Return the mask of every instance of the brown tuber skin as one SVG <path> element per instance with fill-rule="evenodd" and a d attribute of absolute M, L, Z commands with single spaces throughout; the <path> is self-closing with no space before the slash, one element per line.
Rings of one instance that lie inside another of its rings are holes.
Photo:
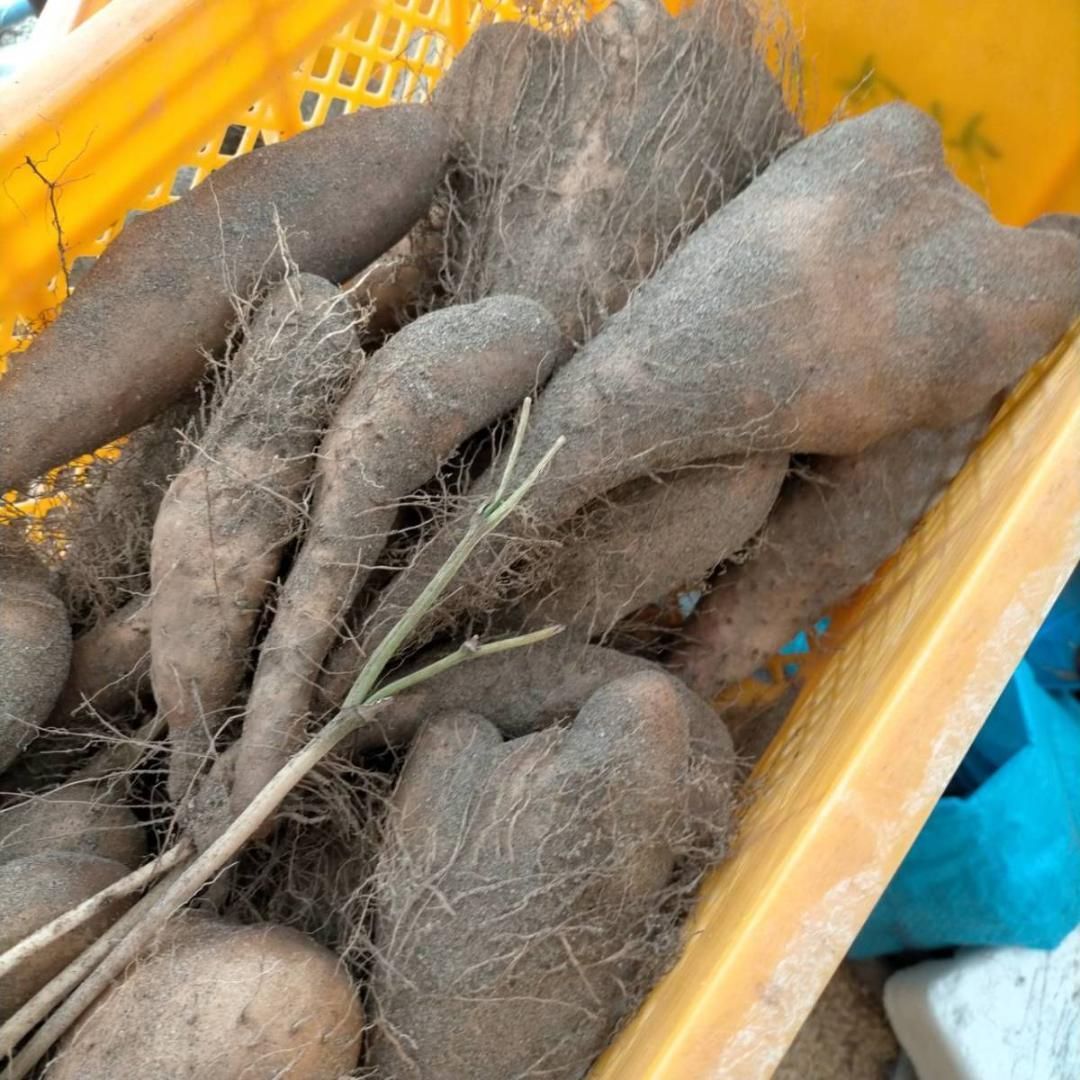
<path fill-rule="evenodd" d="M 0 811 L 0 863 L 48 852 L 81 852 L 120 863 L 131 869 L 135 869 L 145 856 L 146 848 L 142 827 L 130 809 L 121 803 L 107 781 L 80 780 L 59 787 L 42 795 L 34 795 Z"/>
<path fill-rule="evenodd" d="M 66 851 L 31 855 L 0 864 L 0 953 L 5 952 L 51 921 L 117 881 L 127 873 L 127 868 L 119 863 L 82 852 Z M 91 919 L 34 953 L 2 980 L 0 987 L 0 1023 L 12 1015 L 97 938 L 130 904 L 130 898 L 119 897 Z"/>
<path fill-rule="evenodd" d="M 64 605 L 52 590 L 48 573 L 13 525 L 0 525 L 0 771 L 8 767 L 47 721 L 66 679 L 72 652 L 71 631 Z"/>
<path fill-rule="evenodd" d="M 169 789 L 173 799 L 181 799 L 212 745 L 214 735 L 243 680 L 257 619 L 277 573 L 282 549 L 299 528 L 305 492 L 315 465 L 315 448 L 357 360 L 351 305 L 337 287 L 311 274 L 296 274 L 274 287 L 258 310 L 237 359 L 238 372 L 209 425 L 201 447 L 170 486 L 155 525 L 151 551 L 151 677 L 158 711 L 168 723 L 171 747 Z"/>
<path fill-rule="evenodd" d="M 980 200 L 953 178 L 943 159 L 939 127 L 921 111 L 898 102 L 828 128 L 788 150 L 754 184 L 708 220 L 575 358 L 554 376 L 537 406 L 520 465 L 529 468 L 561 434 L 575 450 L 557 458 L 530 503 L 545 517 L 562 516 L 588 494 L 598 494 L 651 468 L 667 468 L 757 448 L 834 455 L 858 454 L 884 437 L 917 427 L 950 428 L 975 415 L 1060 340 L 1080 302 L 1080 242 L 1061 231 L 1011 229 L 996 223 Z"/>
<path fill-rule="evenodd" d="M 898 102 L 834 125 L 788 150 L 753 184 L 709 219 L 551 380 L 539 400 L 517 469 L 524 476 L 562 435 L 572 450 L 559 455 L 524 503 L 515 528 L 556 527 L 591 500 L 637 476 L 755 450 L 855 455 L 883 438 L 917 427 L 953 427 L 975 415 L 1061 338 L 1080 303 L 1080 241 L 1060 230 L 1016 230 L 996 224 L 983 203 L 955 180 L 944 163 L 939 129 L 929 116 Z M 364 644 L 365 654 L 441 565 L 468 524 L 464 514 L 444 528 L 388 588 Z M 488 544 L 462 570 L 461 579 L 486 585 L 456 592 L 437 614 L 489 610 L 498 587 L 487 584 L 499 545 Z M 478 499 L 491 494 L 498 467 L 476 485 Z"/>
<path fill-rule="evenodd" d="M 554 1080 L 581 1076 L 624 1012 L 650 946 L 646 925 L 674 870 L 674 849 L 688 815 L 689 722 L 677 682 L 660 673 L 647 672 L 614 681 L 592 695 L 568 728 L 554 728 L 504 744 L 495 726 L 469 713 L 448 714 L 426 726 L 411 748 L 392 801 L 376 883 L 375 969 L 372 996 L 378 1013 L 369 1063 L 387 1080 L 495 1080 L 541 1074 Z"/>
<path fill-rule="evenodd" d="M 605 636 L 623 619 L 642 608 L 662 601 L 679 588 L 701 585 L 717 564 L 734 554 L 760 529 L 775 501 L 787 470 L 788 454 L 778 453 L 731 459 L 630 482 L 605 498 L 600 506 L 586 507 L 587 519 L 577 527 L 572 521 L 565 531 L 564 546 L 547 576 L 554 586 L 536 602 L 524 601 L 526 629 L 557 623 L 593 638 Z"/>
<path fill-rule="evenodd" d="M 947 486 L 986 427 L 990 415 L 985 414 L 947 431 L 916 430 L 886 439 L 859 456 L 814 461 L 812 478 L 794 477 L 780 497 L 755 556 L 724 571 L 683 630 L 687 639 L 668 664 L 697 692 L 708 699 L 724 685 L 748 677 L 788 641 L 868 581 L 880 564 L 899 547 L 914 525 Z"/>
<path fill-rule="evenodd" d="M 524 24 L 504 23 L 479 28 L 436 89 L 434 101 L 452 129 L 457 168 L 451 175 L 446 278 L 452 294 L 467 300 L 498 293 L 524 294 L 546 305 L 572 340 L 587 340 L 700 222 L 740 190 L 800 131 L 784 105 L 782 90 L 755 50 L 756 13 L 746 0 L 711 0 L 673 18 L 657 0 L 619 0 L 571 34 L 543 33 Z"/>
<path fill-rule="evenodd" d="M 410 321 L 420 311 L 430 309 L 438 276 L 443 241 L 441 233 L 431 221 L 424 220 L 407 236 L 353 279 L 343 285 L 359 309 L 365 313 L 364 328 L 366 335 L 383 335 L 394 332 Z"/>
<path fill-rule="evenodd" d="M 149 691 L 151 604 L 141 597 L 133 599 L 74 640 L 70 669 L 50 722 L 55 727 L 67 730 L 98 729 L 93 717 L 121 718 L 135 712 L 140 701 Z"/>
<path fill-rule="evenodd" d="M 309 532 L 278 598 L 276 615 L 263 646 L 248 706 L 236 776 L 235 809 L 239 812 L 292 753 L 310 710 L 317 679 L 344 617 L 382 553 L 402 500 L 433 477 L 464 439 L 501 417 L 542 384 L 564 348 L 553 318 L 535 302 L 519 297 L 495 297 L 434 312 L 410 324 L 369 360 L 369 366 L 342 403 L 321 446 Z"/>
<path fill-rule="evenodd" d="M 280 926 L 236 926 L 187 914 L 174 919 L 159 938 L 156 952 L 140 961 L 94 1004 L 76 1028 L 61 1042 L 59 1058 L 50 1069 L 50 1080 L 143 1080 L 179 1077 L 206 1080 L 335 1080 L 350 1074 L 356 1062 L 363 1025 L 362 1011 L 349 977 L 333 954 L 297 932 Z"/>
<path fill-rule="evenodd" d="M 196 394 L 182 400 L 128 436 L 118 459 L 96 461 L 82 481 L 70 485 L 66 507 L 51 512 L 46 523 L 55 519 L 63 554 L 58 561 L 59 592 L 66 604 L 76 633 L 87 631 L 149 591 L 150 544 L 154 523 L 168 486 L 183 465 L 189 442 L 198 433 L 201 402 Z"/>
<path fill-rule="evenodd" d="M 221 348 L 234 318 L 233 295 L 246 297 L 272 263 L 281 228 L 286 232 L 291 256 L 299 268 L 340 283 L 358 272 L 398 241 L 427 210 L 444 170 L 448 136 L 436 112 L 423 106 L 397 105 L 354 113 L 234 160 L 177 202 L 134 220 L 91 268 L 56 320 L 24 352 L 12 357 L 0 385 L 0 492 L 22 487 L 48 470 L 137 428 L 192 388 L 205 370 L 205 352 Z"/>
<path fill-rule="evenodd" d="M 349 740 L 351 750 L 366 753 L 409 744 L 424 722 L 444 712 L 469 712 L 493 722 L 505 736 L 513 738 L 541 730 L 574 715 L 590 695 L 609 682 L 633 674 L 661 669 L 647 660 L 598 645 L 584 645 L 568 636 L 560 636 L 524 649 L 497 653 L 457 667 L 401 693 L 385 705 L 371 724 L 361 726 Z M 349 687 L 331 684 L 323 688 L 333 693 L 332 707 L 339 707 Z M 417 659 L 418 666 L 435 660 L 435 656 L 426 652 Z"/>

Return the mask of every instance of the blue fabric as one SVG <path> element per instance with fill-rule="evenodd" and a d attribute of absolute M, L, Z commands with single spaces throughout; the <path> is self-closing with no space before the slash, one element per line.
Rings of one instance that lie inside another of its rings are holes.
<path fill-rule="evenodd" d="M 1071 694 L 1080 692 L 1080 568 L 1073 574 L 919 836 L 852 947 L 853 958 L 963 946 L 1021 946 L 1053 949 L 1080 921 L 1080 704 Z M 800 659 L 829 625 L 826 618 L 782 648 L 785 677 L 797 676 Z"/>
<path fill-rule="evenodd" d="M 858 937 L 850 953 L 855 958 L 956 946 L 1020 945 L 1035 948 L 1054 948 L 1080 921 L 1080 705 L 1070 694 L 1049 692 L 1041 682 L 1049 670 L 1056 686 L 1062 666 L 1050 650 L 1023 661 L 996 705 L 972 749 Z"/>
<path fill-rule="evenodd" d="M 0 29 L 8 28 L 26 19 L 34 13 L 28 0 L 0 0 Z"/>

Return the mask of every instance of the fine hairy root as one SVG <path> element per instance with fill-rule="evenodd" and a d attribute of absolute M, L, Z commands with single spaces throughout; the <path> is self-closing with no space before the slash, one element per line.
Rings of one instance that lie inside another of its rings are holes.
<path fill-rule="evenodd" d="M 425 219 L 391 249 L 342 287 L 366 313 L 365 330 L 369 335 L 384 335 L 398 330 L 420 314 L 434 307 L 442 248 L 442 232 L 429 220 Z"/>
<path fill-rule="evenodd" d="M 248 704 L 236 777 L 236 809 L 240 809 L 282 765 L 302 734 L 320 671 L 349 608 L 381 556 L 399 509 L 400 501 L 430 480 L 465 438 L 498 419 L 545 380 L 564 346 L 551 316 L 535 302 L 518 297 L 494 298 L 433 312 L 410 324 L 369 360 L 368 368 L 342 403 L 320 448 L 310 525 L 302 547 L 277 600 L 276 615 L 263 646 Z"/>
<path fill-rule="evenodd" d="M 66 783 L 43 794 L 35 794 L 0 811 L 0 863 L 42 852 L 78 851 L 108 859 L 133 868 L 143 859 L 146 850 L 144 833 L 134 814 L 122 801 L 121 789 L 127 786 L 109 780 L 88 778 Z"/>
<path fill-rule="evenodd" d="M 276 574 L 283 547 L 294 535 L 302 517 L 305 492 L 315 463 L 314 449 L 357 362 L 352 307 L 337 287 L 311 274 L 291 274 L 273 288 L 257 312 L 237 357 L 237 371 L 192 459 L 171 484 L 154 527 L 151 557 L 151 674 L 156 707 L 169 726 L 171 748 L 169 790 L 174 800 L 183 797 L 243 679 L 256 622 Z"/>
<path fill-rule="evenodd" d="M 863 454 L 845 458 L 811 460 L 807 475 L 793 477 L 782 494 L 754 556 L 723 571 L 683 630 L 686 640 L 669 663 L 700 694 L 708 698 L 726 684 L 749 676 L 798 632 L 805 629 L 867 581 L 886 558 L 897 549 L 920 518 L 945 489 L 990 421 L 988 413 L 946 431 L 916 430 L 887 438 Z"/>
<path fill-rule="evenodd" d="M 737 194 L 800 130 L 784 104 L 781 87 L 761 59 L 754 38 L 760 21 L 751 0 L 711 0 L 672 18 L 656 0 L 619 0 L 569 33 L 545 33 L 526 24 L 502 23 L 480 28 L 435 90 L 435 106 L 446 118 L 453 135 L 455 165 L 449 178 L 444 287 L 453 298 L 466 301 L 501 292 L 530 296 L 548 307 L 572 341 L 586 340 L 709 214 Z"/>

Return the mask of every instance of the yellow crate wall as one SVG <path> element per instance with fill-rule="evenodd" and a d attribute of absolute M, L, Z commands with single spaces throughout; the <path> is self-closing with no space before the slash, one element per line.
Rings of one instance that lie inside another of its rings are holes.
<path fill-rule="evenodd" d="M 114 0 L 76 33 L 90 35 L 67 80 L 81 89 L 78 101 L 29 72 L 0 90 L 0 238 L 0 356 L 26 344 L 33 329 L 54 313 L 69 287 L 123 226 L 126 217 L 172 200 L 234 156 L 357 108 L 426 98 L 445 66 L 480 22 L 520 16 L 511 2 L 453 0 L 203 0 L 198 4 L 176 0 Z M 1080 7 L 1062 0 L 1049 0 L 1038 19 L 1019 20 L 1005 53 L 982 55 L 978 36 L 993 43 L 994 27 L 1010 15 L 1006 0 L 986 0 L 975 14 L 940 0 L 913 0 L 904 19 L 890 18 L 891 0 L 789 0 L 789 19 L 804 42 L 803 78 L 809 124 L 817 128 L 840 108 L 854 112 L 895 96 L 907 97 L 941 117 L 948 157 L 961 176 L 988 197 L 1005 220 L 1022 222 L 1043 209 L 1080 206 L 1080 94 L 1069 92 L 1080 84 Z M 1032 71 L 1022 84 L 1016 68 L 1032 69 L 1047 44 L 1072 41 L 1077 47 L 1058 52 L 1056 74 Z M 22 113 L 17 102 L 41 96 L 48 104 L 23 131 L 3 118 Z M 943 48 L 967 21 L 973 29 L 970 56 Z M 118 59 L 109 53 L 109 35 L 129 43 Z M 139 44 L 167 40 L 153 60 Z M 51 119 L 52 105 L 65 116 L 62 134 Z M 58 259 L 57 222 L 63 235 L 64 265 Z M 603 6 L 582 1 L 583 15 Z M 942 32 L 926 38 L 929 25 L 942 25 Z M 665 0 L 677 12 L 681 0 Z"/>
<path fill-rule="evenodd" d="M 217 111 L 201 106 L 194 113 L 218 112 L 189 133 L 169 131 L 169 147 L 159 142 L 150 150 L 133 141 L 132 152 L 151 158 L 142 190 L 130 188 L 139 172 L 124 168 L 109 145 L 96 154 L 96 123 L 88 123 L 84 146 L 67 130 L 61 146 L 38 137 L 0 157 L 0 169 L 7 177 L 8 197 L 0 210 L 0 230 L 6 256 L 0 279 L 0 355 L 25 345 L 35 328 L 64 301 L 69 278 L 73 284 L 115 236 L 131 214 L 145 212 L 174 199 L 238 155 L 324 122 L 328 117 L 396 101 L 424 101 L 446 64 L 453 40 L 463 44 L 470 27 L 501 12 L 452 0 L 379 0 L 360 4 L 332 0 L 321 3 L 321 18 L 309 20 L 322 44 L 297 63 L 271 71 L 248 103 L 230 86 Z M 251 8 L 237 20 L 221 2 L 208 2 L 201 18 L 188 20 L 186 37 L 197 43 L 200 23 L 213 21 L 216 29 L 208 37 L 217 44 L 242 37 L 258 40 Z M 69 219 L 70 194 L 99 163 L 122 167 L 123 178 L 94 199 L 96 213 Z M 161 91 L 175 115 L 183 115 L 183 95 L 217 75 L 215 64 L 200 72 L 196 57 L 188 56 Z M 133 70 L 129 76 L 138 82 L 136 93 L 149 108 L 162 107 L 144 81 L 155 73 Z M 57 258 L 56 227 L 51 199 L 54 193 L 65 253 L 66 275 Z M 119 123 L 116 137 L 142 136 L 135 116 L 130 118 L 125 132 Z M 115 1 L 104 17 L 116 19 L 123 4 Z M 95 112 L 115 104 L 106 92 Z M 42 177 L 32 175 L 25 158 L 31 157 Z M 336 15 L 343 20 L 333 29 L 322 29 Z M 343 17 L 349 10 L 361 12 L 346 21 Z M 222 19 L 236 24 L 223 32 Z"/>

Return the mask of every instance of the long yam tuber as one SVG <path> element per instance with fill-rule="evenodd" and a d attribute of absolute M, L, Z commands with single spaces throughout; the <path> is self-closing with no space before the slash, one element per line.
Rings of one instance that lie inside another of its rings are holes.
<path fill-rule="evenodd" d="M 774 503 L 787 470 L 788 454 L 778 453 L 730 459 L 639 479 L 611 492 L 599 505 L 586 507 L 579 525 L 574 518 L 560 536 L 563 548 L 542 580 L 551 591 L 542 590 L 539 600 L 524 600 L 524 626 L 530 628 L 557 622 L 592 637 L 603 637 L 622 619 L 645 606 L 661 602 L 679 587 L 694 587 L 704 582 L 714 567 L 737 551 L 760 529 Z"/>
<path fill-rule="evenodd" d="M 342 404 L 321 447 L 310 529 L 278 599 L 275 618 L 263 646 L 247 711 L 237 772 L 236 807 L 239 811 L 284 762 L 303 729 L 322 664 L 353 601 L 384 548 L 399 508 L 399 501 L 430 480 L 463 439 L 499 418 L 543 382 L 564 346 L 553 319 L 539 304 L 521 297 L 496 297 L 430 313 L 402 330 L 370 360 L 369 367 Z"/>
<path fill-rule="evenodd" d="M 23 352 L 12 357 L 0 384 L 0 492 L 21 487 L 45 471 L 137 428 L 193 387 L 205 369 L 205 354 L 224 345 L 234 315 L 233 296 L 245 298 L 272 264 L 283 230 L 291 257 L 300 269 L 342 283 L 387 250 L 426 212 L 443 172 L 448 137 L 436 112 L 423 106 L 398 105 L 349 115 L 234 160 L 180 200 L 133 221 L 88 272 L 58 318 Z"/>
<path fill-rule="evenodd" d="M 300 524 L 305 492 L 315 465 L 314 450 L 357 360 L 352 308 L 339 288 L 310 274 L 291 275 L 273 289 L 258 310 L 240 352 L 239 371 L 209 425 L 202 446 L 170 486 L 155 525 L 152 544 L 151 675 L 157 709 L 169 725 L 171 750 L 169 791 L 175 800 L 183 795 L 210 748 L 223 711 L 232 703 L 246 669 L 255 625 L 276 575 L 283 548 Z"/>
<path fill-rule="evenodd" d="M 887 438 L 862 454 L 844 458 L 817 459 L 811 464 L 812 478 L 793 477 L 777 504 L 755 556 L 721 573 L 712 592 L 703 601 L 685 627 L 686 641 L 670 663 L 699 694 L 709 697 L 726 684 L 747 677 L 799 631 L 804 630 L 869 579 L 881 563 L 898 548 L 924 512 L 944 491 L 986 426 L 990 416 L 985 414 L 946 431 L 916 430 Z"/>

